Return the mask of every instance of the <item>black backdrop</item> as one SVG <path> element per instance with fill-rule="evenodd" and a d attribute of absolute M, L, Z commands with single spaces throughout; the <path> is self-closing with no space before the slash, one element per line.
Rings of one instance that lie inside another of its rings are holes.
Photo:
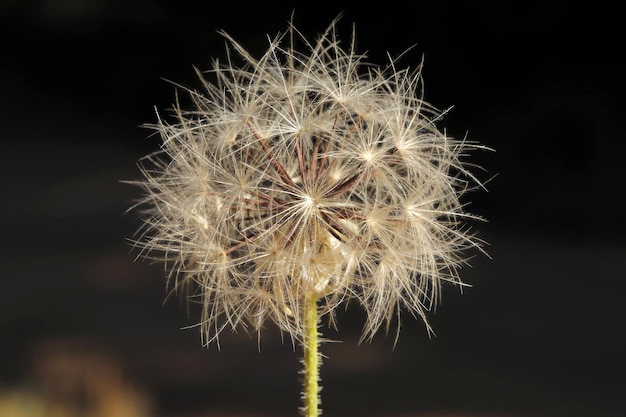
<path fill-rule="evenodd" d="M 452 136 L 474 138 L 497 152 L 476 154 L 476 161 L 496 177 L 488 184 L 489 192 L 472 194 L 470 211 L 486 216 L 490 223 L 478 225 L 492 259 L 479 256 L 462 276 L 473 286 L 460 296 L 453 288 L 444 292 L 443 304 L 432 316 L 437 336 L 430 340 L 421 325 L 406 314 L 399 343 L 393 350 L 393 337 L 378 336 L 372 343 L 357 346 L 360 312 L 347 311 L 338 331 L 326 333 L 344 342 L 323 346 L 328 357 L 322 367 L 324 415 L 423 415 L 448 412 L 527 416 L 617 416 L 625 413 L 625 318 L 621 306 L 626 283 L 619 266 L 625 253 L 623 215 L 624 129 L 623 125 L 624 67 L 618 11 L 600 3 L 532 2 L 509 4 L 439 2 L 426 4 L 316 2 L 295 6 L 294 22 L 305 33 L 314 35 L 343 12 L 339 28 L 346 42 L 355 24 L 358 49 L 379 64 L 411 47 L 400 63 L 414 68 L 422 61 L 426 100 L 441 109 L 453 107 L 441 124 Z M 138 177 L 135 160 L 159 146 L 139 125 L 154 121 L 154 107 L 167 108 L 174 99 L 174 88 L 163 79 L 199 88 L 192 66 L 207 70 L 213 57 L 223 57 L 224 43 L 217 30 L 225 30 L 255 53 L 263 52 L 267 38 L 286 28 L 294 5 L 141 0 L 0 1 L 0 117 L 3 245 L 0 282 L 0 388 L 36 387 L 58 399 L 69 392 L 48 387 L 51 358 L 103 355 L 146 397 L 154 416 L 235 414 L 292 415 L 298 406 L 298 351 L 269 328 L 258 353 L 256 335 L 227 335 L 220 349 L 202 349 L 196 329 L 180 330 L 197 319 L 173 299 L 162 305 L 165 292 L 162 269 L 135 261 L 126 240 L 139 224 L 137 218 L 124 212 L 139 191 L 118 181 Z M 54 380 L 73 379 L 62 366 Z"/>

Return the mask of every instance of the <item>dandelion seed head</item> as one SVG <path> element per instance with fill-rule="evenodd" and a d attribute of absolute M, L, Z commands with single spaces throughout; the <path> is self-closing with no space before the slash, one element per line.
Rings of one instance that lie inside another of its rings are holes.
<path fill-rule="evenodd" d="M 370 339 L 383 325 L 387 328 L 403 309 L 427 323 L 427 313 L 437 302 L 442 282 L 463 285 L 456 270 L 465 263 L 464 250 L 481 247 L 481 243 L 463 224 L 478 218 L 463 211 L 461 196 L 480 184 L 462 161 L 466 152 L 482 146 L 450 138 L 434 126 L 442 115 L 421 99 L 419 71 L 398 69 L 396 61 L 383 68 L 365 63 L 365 56 L 355 53 L 354 42 L 344 49 L 336 34 L 336 20 L 314 41 L 303 37 L 292 25 L 284 35 L 270 39 L 267 53 L 256 59 L 231 37 L 224 34 L 230 46 L 225 65 L 217 62 L 209 73 L 200 75 L 203 91 L 188 91 L 193 103 L 191 110 L 175 105 L 172 124 L 161 118 L 153 126 L 163 140 L 161 152 L 145 158 L 141 164 L 144 197 L 138 205 L 145 214 L 145 223 L 136 242 L 143 256 L 166 261 L 172 287 L 187 286 L 202 307 L 201 330 L 206 344 L 216 339 L 224 328 L 251 328 L 259 332 L 270 321 L 297 341 L 304 338 L 304 300 L 312 293 L 319 298 L 320 313 L 334 323 L 337 306 L 354 300 L 367 313 L 362 336 Z"/>

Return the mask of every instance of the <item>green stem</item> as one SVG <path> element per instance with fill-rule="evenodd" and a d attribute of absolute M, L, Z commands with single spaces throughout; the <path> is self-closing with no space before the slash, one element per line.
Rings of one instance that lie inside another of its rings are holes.
<path fill-rule="evenodd" d="M 319 369 L 320 363 L 318 349 L 319 344 L 318 331 L 318 317 L 317 294 L 313 292 L 306 298 L 305 313 L 305 331 L 306 331 L 304 343 L 304 386 L 303 395 L 304 405 L 302 410 L 304 417 L 319 417 L 319 404 L 320 400 L 319 395 Z"/>

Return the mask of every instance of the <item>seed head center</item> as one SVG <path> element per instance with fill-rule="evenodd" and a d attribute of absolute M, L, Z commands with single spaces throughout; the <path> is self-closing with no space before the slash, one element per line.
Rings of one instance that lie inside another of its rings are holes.
<path fill-rule="evenodd" d="M 313 209 L 317 207 L 318 203 L 318 197 L 314 195 L 306 194 L 303 199 L 305 205 L 307 209 Z"/>

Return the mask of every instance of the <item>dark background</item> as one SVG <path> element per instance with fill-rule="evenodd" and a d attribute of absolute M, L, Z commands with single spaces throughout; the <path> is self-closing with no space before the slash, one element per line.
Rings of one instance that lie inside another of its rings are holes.
<path fill-rule="evenodd" d="M 357 344 L 361 320 L 358 310 L 340 315 L 340 331 L 324 333 L 343 342 L 324 345 L 322 406 L 325 416 L 448 416 L 569 417 L 626 415 L 626 362 L 624 245 L 624 70 L 619 11 L 600 2 L 430 3 L 309 2 L 295 7 L 295 25 L 312 36 L 343 11 L 339 28 L 346 42 L 355 23 L 359 50 L 381 65 L 413 45 L 400 64 L 415 67 L 424 59 L 425 99 L 441 109 L 452 108 L 440 126 L 457 138 L 465 135 L 497 150 L 475 154 L 475 161 L 486 168 L 489 192 L 472 194 L 469 211 L 485 216 L 490 222 L 478 225 L 491 259 L 479 254 L 461 276 L 473 286 L 460 295 L 455 288 L 445 290 L 442 305 L 431 316 L 437 336 L 429 339 L 422 324 L 405 314 L 396 349 L 392 335 L 376 337 L 372 343 Z M 140 191 L 119 181 L 139 178 L 135 161 L 160 145 L 141 125 L 155 121 L 154 108 L 167 109 L 174 99 L 174 87 L 163 79 L 199 88 L 192 66 L 207 70 L 212 58 L 224 56 L 224 42 L 216 30 L 224 29 L 257 55 L 267 46 L 266 36 L 285 30 L 294 6 L 274 3 L 132 0 L 0 0 L 0 102 L 2 251 L 0 261 L 0 417 L 71 415 L 86 410 L 100 417 L 262 416 L 295 415 L 299 404 L 299 351 L 269 327 L 262 337 L 260 353 L 255 334 L 224 335 L 220 348 L 202 348 L 196 328 L 181 330 L 199 318 L 174 299 L 166 301 L 163 268 L 136 261 L 127 241 L 139 224 L 136 214 L 124 214 Z"/>

